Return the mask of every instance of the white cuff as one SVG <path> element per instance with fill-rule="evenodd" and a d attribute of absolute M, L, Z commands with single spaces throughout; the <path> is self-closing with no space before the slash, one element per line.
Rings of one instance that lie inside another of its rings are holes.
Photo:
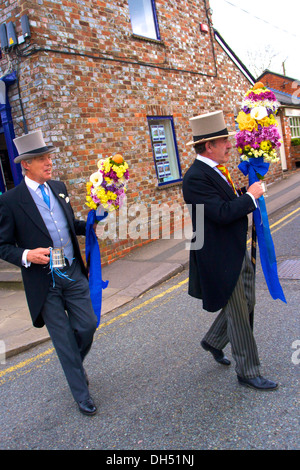
<path fill-rule="evenodd" d="M 247 192 L 245 193 L 247 194 L 251 197 L 256 208 L 257 208 L 257 204 L 255 198 L 251 193 Z"/>
<path fill-rule="evenodd" d="M 30 250 L 29 249 L 25 249 L 22 255 L 22 265 L 27 268 L 28 266 L 29 268 L 31 264 L 32 263 L 27 261 L 27 255 Z"/>

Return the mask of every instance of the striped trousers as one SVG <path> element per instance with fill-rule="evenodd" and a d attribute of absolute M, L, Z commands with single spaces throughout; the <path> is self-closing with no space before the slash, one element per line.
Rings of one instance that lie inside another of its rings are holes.
<path fill-rule="evenodd" d="M 256 344 L 250 324 L 249 317 L 250 312 L 254 309 L 255 301 L 255 274 L 248 253 L 246 252 L 242 267 L 242 269 L 235 288 L 228 302 L 219 314 L 209 330 L 203 339 L 210 345 L 217 349 L 222 349 L 230 342 L 232 354 L 236 364 L 235 370 L 238 376 L 246 378 L 254 378 L 261 374 L 259 370 L 260 363 Z"/>

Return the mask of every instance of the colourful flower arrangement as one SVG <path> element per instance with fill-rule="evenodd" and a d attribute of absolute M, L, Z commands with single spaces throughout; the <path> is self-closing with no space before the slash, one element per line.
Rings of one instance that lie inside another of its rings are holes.
<path fill-rule="evenodd" d="M 120 154 L 116 154 L 103 160 L 99 160 L 97 164 L 98 170 L 90 175 L 90 179 L 86 184 L 87 193 L 86 198 L 86 205 L 91 209 L 95 210 L 99 207 L 101 207 L 106 211 L 110 212 L 115 210 L 122 206 L 126 196 L 127 184 L 129 177 L 128 165 Z"/>
<path fill-rule="evenodd" d="M 244 97 L 242 104 L 242 108 L 238 115 L 236 120 L 239 127 L 239 131 L 236 135 L 236 146 L 241 156 L 241 160 L 247 161 L 251 158 L 256 158 L 263 157 L 264 161 L 269 162 L 275 162 L 279 161 L 276 150 L 281 146 L 280 135 L 277 128 L 276 116 L 279 104 L 274 93 L 266 88 L 262 82 L 258 82 L 252 88 L 248 90 Z"/>

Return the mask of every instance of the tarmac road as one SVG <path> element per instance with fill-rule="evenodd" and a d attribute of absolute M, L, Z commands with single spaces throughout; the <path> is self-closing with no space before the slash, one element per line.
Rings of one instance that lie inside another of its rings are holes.
<path fill-rule="evenodd" d="M 238 386 L 233 363 L 228 369 L 215 363 L 209 354 L 202 350 L 199 342 L 216 315 L 202 311 L 200 302 L 188 296 L 186 270 L 130 303 L 107 315 L 97 332 L 92 350 L 86 361 L 91 393 L 100 409 L 95 417 L 87 417 L 80 414 L 73 400 L 50 341 L 9 359 L 0 370 L 0 449 L 92 449 L 117 451 L 122 450 L 162 450 L 169 452 L 175 449 L 191 453 L 200 450 L 299 450 L 299 365 L 300 359 L 295 342 L 300 342 L 299 317 L 300 293 L 300 275 L 294 279 L 280 279 L 287 299 L 287 304 L 271 298 L 267 289 L 258 260 L 256 285 L 257 301 L 255 312 L 255 334 L 262 364 L 263 375 L 280 383 L 279 390 L 271 392 L 258 392 Z M 300 261 L 299 235 L 300 231 L 300 207 L 298 202 L 270 218 L 279 269 L 284 261 Z M 230 347 L 226 346 L 226 354 L 230 357 Z"/>

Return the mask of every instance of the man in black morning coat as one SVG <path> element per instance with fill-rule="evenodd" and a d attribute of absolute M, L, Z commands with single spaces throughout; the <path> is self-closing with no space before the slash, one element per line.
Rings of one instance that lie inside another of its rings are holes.
<path fill-rule="evenodd" d="M 87 273 L 80 252 L 77 235 L 85 235 L 86 222 L 75 219 L 66 188 L 63 182 L 51 180 L 52 168 L 51 154 L 56 148 L 45 145 L 41 131 L 39 130 L 14 139 L 19 155 L 15 160 L 16 164 L 21 162 L 24 178 L 19 185 L 0 196 L 0 258 L 21 267 L 24 286 L 33 325 L 39 327 L 46 325 L 59 358 L 74 398 L 81 412 L 87 415 L 95 414 L 96 407 L 89 393 L 87 376 L 83 366 L 83 361 L 91 347 L 97 324 L 97 319 L 91 303 Z M 60 277 L 55 272 L 53 279 L 49 266 L 50 248 L 64 248 L 66 267 L 59 269 L 68 277 Z"/>
<path fill-rule="evenodd" d="M 211 327 L 201 342 L 202 347 L 212 353 L 215 360 L 224 365 L 230 365 L 228 358 L 224 356 L 223 349 L 230 341 L 233 358 L 235 359 L 238 382 L 242 385 L 261 390 L 272 390 L 277 388 L 277 384 L 261 376 L 259 359 L 256 344 L 250 324 L 249 315 L 255 305 L 255 274 L 246 249 L 248 221 L 247 215 L 256 209 L 256 200 L 264 193 L 259 181 L 249 187 L 247 193 L 239 195 L 224 164 L 228 163 L 231 144 L 228 137 L 234 133 L 228 133 L 222 111 L 217 111 L 190 118 L 193 140 L 187 144 L 195 147 L 196 159 L 185 175 L 183 181 L 183 193 L 185 201 L 191 209 L 194 237 L 191 244 L 189 274 L 189 295 L 203 300 L 203 308 L 211 313 L 221 310 Z M 197 233 L 201 232 L 197 223 L 204 223 L 204 242 L 202 247 L 197 244 Z M 197 205 L 204 205 L 204 221 L 197 220 Z"/>

